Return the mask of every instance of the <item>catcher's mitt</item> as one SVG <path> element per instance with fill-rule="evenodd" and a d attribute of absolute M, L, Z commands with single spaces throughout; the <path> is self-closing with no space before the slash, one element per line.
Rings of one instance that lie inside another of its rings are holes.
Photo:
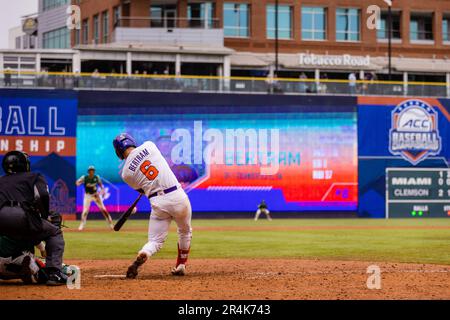
<path fill-rule="evenodd" d="M 66 227 L 64 224 L 63 218 L 61 214 L 57 212 L 51 211 L 49 213 L 48 220 L 54 225 L 59 228 Z"/>

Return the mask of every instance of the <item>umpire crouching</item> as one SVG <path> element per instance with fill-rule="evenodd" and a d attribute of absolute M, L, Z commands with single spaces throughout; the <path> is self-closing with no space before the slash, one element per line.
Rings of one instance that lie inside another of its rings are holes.
<path fill-rule="evenodd" d="M 2 166 L 7 175 L 0 177 L 0 235 L 8 236 L 12 239 L 20 241 L 29 241 L 36 245 L 43 241 L 46 243 L 46 251 L 47 255 L 46 260 L 47 285 L 61 285 L 66 284 L 67 278 L 61 271 L 65 243 L 61 229 L 61 224 L 62 220 L 59 214 L 49 212 L 49 195 L 48 186 L 44 177 L 37 173 L 30 172 L 30 162 L 27 154 L 19 151 L 10 151 L 3 157 Z"/>

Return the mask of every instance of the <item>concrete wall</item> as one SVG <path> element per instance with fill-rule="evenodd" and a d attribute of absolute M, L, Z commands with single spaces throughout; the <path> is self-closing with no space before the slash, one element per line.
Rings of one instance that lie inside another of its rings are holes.
<path fill-rule="evenodd" d="M 139 42 L 163 45 L 195 45 L 218 46 L 223 46 L 224 38 L 223 29 L 201 29 L 177 28 L 173 29 L 157 28 L 116 28 L 114 36 L 113 42 Z"/>

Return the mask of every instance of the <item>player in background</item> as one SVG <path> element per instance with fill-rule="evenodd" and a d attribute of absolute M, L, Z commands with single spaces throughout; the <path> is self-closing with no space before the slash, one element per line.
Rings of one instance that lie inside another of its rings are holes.
<path fill-rule="evenodd" d="M 86 225 L 87 217 L 89 213 L 90 206 L 92 201 L 94 201 L 100 210 L 107 221 L 111 229 L 115 228 L 114 227 L 112 219 L 105 206 L 100 194 L 104 192 L 104 187 L 102 182 L 99 176 L 95 174 L 95 166 L 89 166 L 87 176 L 81 176 L 76 182 L 77 187 L 84 184 L 85 194 L 84 192 L 83 210 L 81 218 L 81 222 L 78 230 L 82 231 Z M 100 192 L 98 191 L 98 187 L 100 187 Z"/>
<path fill-rule="evenodd" d="M 254 220 L 256 221 L 258 220 L 261 213 L 264 213 L 269 221 L 272 221 L 272 219 L 270 215 L 270 211 L 269 211 L 266 203 L 265 200 L 262 200 L 260 204 L 258 206 Z"/>
<path fill-rule="evenodd" d="M 123 180 L 132 188 L 144 194 L 149 198 L 152 210 L 149 223 L 148 236 L 148 241 L 139 252 L 135 262 L 127 269 L 127 278 L 136 278 L 139 268 L 152 256 L 160 250 L 167 237 L 172 219 L 176 222 L 178 229 L 178 254 L 176 265 L 172 270 L 173 275 L 185 275 L 187 262 L 190 249 L 192 233 L 191 224 L 192 211 L 189 199 L 162 154 L 153 142 L 147 141 L 139 147 L 133 137 L 126 133 L 122 133 L 113 140 L 113 144 L 117 156 L 125 162 L 120 174 Z"/>

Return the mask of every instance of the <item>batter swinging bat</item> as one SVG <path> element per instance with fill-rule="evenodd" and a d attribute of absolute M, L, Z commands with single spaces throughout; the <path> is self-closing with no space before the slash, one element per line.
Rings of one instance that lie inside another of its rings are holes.
<path fill-rule="evenodd" d="M 128 219 L 133 212 L 134 209 L 139 201 L 143 195 L 142 192 L 138 197 L 128 209 L 125 213 L 124 212 L 115 225 L 114 228 L 115 231 L 119 231 Z"/>

